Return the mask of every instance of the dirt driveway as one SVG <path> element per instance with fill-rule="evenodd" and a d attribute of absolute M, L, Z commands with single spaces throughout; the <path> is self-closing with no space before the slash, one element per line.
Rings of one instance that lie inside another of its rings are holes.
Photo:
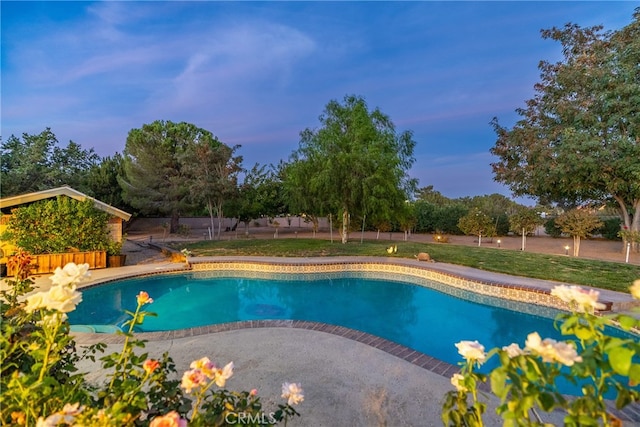
<path fill-rule="evenodd" d="M 128 254 L 127 265 L 165 260 L 166 257 L 153 250 L 147 250 L 147 243 L 152 242 L 161 244 L 167 242 L 201 240 L 206 237 L 206 230 L 193 229 L 189 236 L 167 235 L 161 228 L 155 227 L 143 228 L 137 227 L 128 232 L 128 242 L 123 249 Z M 600 239 L 582 239 L 580 247 L 580 258 L 610 261 L 624 263 L 626 259 L 626 253 L 623 249 L 623 242 Z M 553 238 L 546 236 L 531 236 L 526 238 L 525 247 L 526 251 L 559 255 L 566 255 L 573 256 L 573 240 L 569 238 Z M 521 250 L 522 244 L 522 237 L 514 236 L 502 237 L 482 240 L 481 246 L 497 248 L 504 250 Z M 277 238 L 311 238 L 330 239 L 331 235 L 326 232 L 318 233 L 314 236 L 307 228 L 289 227 L 280 227 Z M 370 240 L 378 239 L 382 242 L 400 242 L 404 240 L 404 233 L 385 233 L 365 232 L 364 238 Z M 270 239 L 274 238 L 274 229 L 267 227 L 256 227 L 250 229 L 249 234 L 250 238 Z M 449 236 L 449 244 L 471 246 L 478 246 L 478 238 L 473 236 Z M 435 238 L 432 234 L 412 234 L 408 239 L 414 242 L 433 243 Z M 221 240 L 232 240 L 246 237 L 241 232 L 222 232 Z M 640 265 L 640 253 L 630 251 L 629 256 L 629 264 Z M 353 242 L 361 239 L 361 233 L 355 232 L 349 237 Z M 339 236 L 333 232 L 333 238 L 335 242 L 339 242 Z"/>

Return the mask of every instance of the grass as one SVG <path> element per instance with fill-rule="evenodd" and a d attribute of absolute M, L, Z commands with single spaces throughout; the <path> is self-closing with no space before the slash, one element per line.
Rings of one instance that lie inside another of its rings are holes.
<path fill-rule="evenodd" d="M 173 243 L 171 246 L 179 250 L 186 247 L 196 256 L 265 256 L 286 257 L 379 256 L 403 258 L 414 258 L 418 252 L 427 252 L 435 261 L 471 267 L 483 270 L 525 277 L 557 281 L 598 288 L 626 292 L 633 281 L 640 278 L 640 267 L 634 265 L 569 257 L 510 250 L 431 243 L 397 242 L 398 250 L 396 254 L 388 255 L 386 249 L 390 243 L 370 240 L 360 241 L 353 241 L 343 245 L 337 240 L 332 243 L 326 239 L 287 238 L 285 239 L 246 239 L 222 241 L 201 241 L 189 243 Z"/>

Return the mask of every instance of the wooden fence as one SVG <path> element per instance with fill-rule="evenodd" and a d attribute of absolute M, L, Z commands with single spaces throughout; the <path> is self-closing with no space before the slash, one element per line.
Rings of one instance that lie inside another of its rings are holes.
<path fill-rule="evenodd" d="M 34 259 L 32 263 L 36 267 L 31 270 L 31 274 L 41 274 L 52 273 L 58 267 L 63 267 L 68 263 L 72 262 L 78 264 L 88 263 L 90 269 L 107 268 L 107 260 L 106 251 L 91 251 L 89 252 L 76 252 L 49 254 L 31 255 Z M 15 273 L 14 268 L 8 268 L 7 275 L 12 277 Z"/>

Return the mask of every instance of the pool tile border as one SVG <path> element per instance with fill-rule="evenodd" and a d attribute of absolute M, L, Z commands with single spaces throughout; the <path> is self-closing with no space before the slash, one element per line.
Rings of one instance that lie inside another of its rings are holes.
<path fill-rule="evenodd" d="M 439 291 L 455 296 L 469 299 L 469 292 L 478 295 L 563 310 L 569 310 L 568 305 L 550 294 L 551 290 L 533 285 L 527 286 L 495 281 L 480 280 L 462 275 L 430 269 L 427 263 L 425 266 L 400 262 L 368 260 L 364 261 L 303 261 L 292 262 L 290 258 L 281 260 L 271 258 L 268 262 L 257 260 L 235 260 L 219 259 L 193 262 L 190 270 L 204 277 L 239 276 L 255 278 L 267 278 L 277 274 L 276 279 L 297 280 L 296 275 L 315 274 L 341 274 L 348 273 L 360 275 L 356 277 L 389 279 L 407 277 L 418 279 L 417 284 L 437 289 Z M 602 311 L 611 311 L 614 303 L 601 299 L 606 308 Z"/>

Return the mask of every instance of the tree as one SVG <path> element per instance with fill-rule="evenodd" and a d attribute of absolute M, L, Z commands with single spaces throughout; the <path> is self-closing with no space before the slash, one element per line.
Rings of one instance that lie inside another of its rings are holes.
<path fill-rule="evenodd" d="M 347 243 L 349 217 L 360 218 L 375 217 L 375 223 L 386 219 L 392 222 L 394 214 L 411 197 L 415 187 L 415 180 L 409 178 L 407 172 L 414 162 L 413 151 L 415 144 L 409 131 L 397 134 L 393 122 L 377 108 L 370 112 L 364 99 L 356 96 L 345 96 L 343 103 L 333 100 L 327 104 L 323 113 L 319 118 L 322 127 L 314 130 L 308 128 L 301 132 L 299 148 L 291 157 L 293 165 L 289 169 L 286 178 L 294 183 L 286 186 L 294 192 L 297 184 L 309 180 L 304 186 L 299 188 L 296 199 L 307 198 L 304 188 L 310 188 L 308 206 L 322 196 L 329 212 L 338 212 L 342 218 L 342 243 Z"/>
<path fill-rule="evenodd" d="M 498 138 L 491 152 L 500 159 L 492 165 L 496 180 L 507 184 L 516 195 L 529 195 L 537 197 L 544 203 L 554 202 L 573 207 L 588 201 L 614 200 L 618 207 L 624 225 L 632 230 L 640 230 L 640 116 L 638 108 L 640 104 L 640 75 L 637 68 L 640 61 L 640 9 L 636 9 L 632 23 L 616 32 L 602 32 L 602 26 L 583 28 L 569 23 L 563 29 L 553 28 L 542 32 L 542 37 L 561 42 L 565 60 L 556 63 L 540 62 L 541 81 L 535 85 L 536 96 L 526 102 L 526 107 L 516 110 L 522 118 L 510 129 L 500 126 L 496 117 L 491 121 Z"/>
<path fill-rule="evenodd" d="M 580 242 L 582 238 L 586 238 L 590 232 L 602 226 L 604 224 L 597 216 L 586 209 L 572 209 L 560 215 L 556 220 L 556 225 L 560 228 L 562 232 L 566 233 L 573 237 L 574 244 L 573 253 L 574 256 L 579 256 Z"/>
<path fill-rule="evenodd" d="M 298 214 L 313 224 L 313 232 L 317 232 L 319 225 L 319 218 L 326 215 L 329 211 L 329 207 L 321 188 L 317 186 L 312 178 L 321 171 L 311 169 L 320 166 L 320 162 L 308 162 L 298 157 L 299 153 L 292 153 L 290 162 L 282 165 L 282 172 L 284 197 L 287 201 L 288 207 L 290 212 Z"/>
<path fill-rule="evenodd" d="M 115 153 L 114 155 L 105 157 L 98 163 L 91 167 L 87 174 L 88 188 L 87 194 L 101 201 L 125 211 L 131 211 L 132 207 L 123 201 L 122 195 L 123 191 L 119 183 L 118 179 L 124 177 L 124 161 L 123 156 L 119 153 Z"/>
<path fill-rule="evenodd" d="M 522 207 L 509 217 L 510 232 L 511 230 L 516 234 L 520 234 L 522 237 L 522 249 L 524 252 L 526 245 L 526 238 L 527 234 L 534 233 L 538 226 L 542 225 L 543 221 L 539 213 L 534 209 Z"/>
<path fill-rule="evenodd" d="M 249 224 L 251 220 L 264 216 L 273 217 L 278 215 L 284 213 L 284 206 L 282 184 L 274 167 L 270 166 L 255 164 L 250 170 L 246 172 L 243 182 L 239 186 L 239 191 L 238 198 L 231 203 L 228 209 L 233 215 L 237 217 L 239 222 L 244 222 L 246 233 L 248 233 Z"/>
<path fill-rule="evenodd" d="M 438 191 L 434 189 L 433 184 L 425 187 L 419 188 L 416 193 L 417 199 L 423 201 L 431 203 L 439 206 L 452 204 L 454 202 L 452 200 L 443 195 Z"/>
<path fill-rule="evenodd" d="M 194 202 L 204 202 L 210 217 L 211 229 L 215 234 L 214 213 L 217 213 L 218 223 L 217 238 L 221 237 L 222 220 L 224 216 L 223 209 L 224 203 L 236 197 L 238 192 L 237 177 L 241 170 L 242 156 L 233 156 L 240 146 L 230 147 L 220 142 L 215 136 L 209 138 L 203 138 L 196 141 L 191 149 L 185 151 L 181 161 L 184 165 L 184 170 L 189 180 L 191 197 Z"/>
<path fill-rule="evenodd" d="M 184 156 L 199 141 L 208 141 L 214 139 L 210 132 L 185 122 L 175 123 L 168 121 L 156 121 L 139 129 L 132 129 L 128 134 L 124 152 L 124 168 L 125 176 L 119 179 L 123 192 L 123 199 L 144 214 L 162 214 L 171 216 L 170 233 L 178 232 L 179 219 L 182 212 L 192 207 L 191 182 L 185 171 Z"/>
<path fill-rule="evenodd" d="M 495 235 L 495 226 L 492 218 L 477 208 L 474 208 L 466 215 L 461 218 L 458 223 L 458 226 L 462 232 L 468 235 L 474 235 L 478 236 L 478 246 L 481 246 L 481 242 L 482 236 L 487 236 L 489 237 Z"/>
<path fill-rule="evenodd" d="M 455 200 L 470 209 L 476 208 L 485 213 L 493 219 L 497 235 L 506 235 L 509 230 L 508 216 L 517 210 L 520 205 L 503 195 L 494 193 L 490 195 L 486 195 L 460 198 Z"/>
<path fill-rule="evenodd" d="M 68 185 L 82 192 L 86 192 L 88 188 L 88 181 L 87 177 L 89 170 L 98 163 L 99 157 L 93 149 L 85 150 L 78 144 L 70 140 L 66 147 L 60 147 L 57 138 L 50 128 L 46 128 L 42 133 L 35 135 L 23 133 L 22 138 L 11 135 L 7 141 L 2 142 L 0 149 L 0 155 L 2 159 L 0 170 L 1 193 L 2 197 L 44 190 L 61 186 Z"/>

